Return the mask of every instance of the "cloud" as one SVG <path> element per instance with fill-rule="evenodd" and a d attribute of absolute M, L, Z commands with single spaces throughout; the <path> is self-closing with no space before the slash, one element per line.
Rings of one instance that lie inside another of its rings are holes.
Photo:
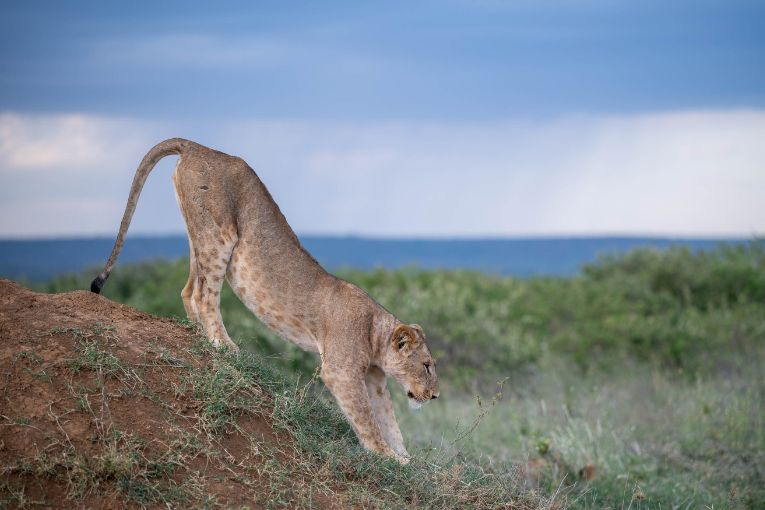
<path fill-rule="evenodd" d="M 265 182 L 297 232 L 378 235 L 514 235 L 640 233 L 699 235 L 748 235 L 765 231 L 765 127 L 765 111 L 696 111 L 614 116 L 570 116 L 544 120 L 468 123 L 346 123 L 264 120 L 218 121 L 190 130 L 176 124 L 78 115 L 54 116 L 0 115 L 0 176 L 7 185 L 0 193 L 0 216 L 28 217 L 27 227 L 13 227 L 9 221 L 0 221 L 0 236 L 115 232 L 135 168 L 146 151 L 159 140 L 184 132 L 201 142 L 245 158 Z M 169 177 L 173 161 L 163 160 L 146 185 L 131 232 L 183 231 Z"/>
<path fill-rule="evenodd" d="M 765 152 L 765 111 L 702 111 L 619 116 L 573 116 L 544 121 L 525 121 L 467 124 L 403 124 L 354 125 L 246 123 L 232 127 L 221 142 L 262 166 L 261 175 L 275 190 L 281 204 L 304 230 L 392 235 L 514 235 L 614 233 L 649 233 L 713 235 L 763 233 L 765 227 Z"/>
<path fill-rule="evenodd" d="M 92 168 L 115 156 L 127 147 L 141 142 L 138 123 L 127 120 L 80 114 L 58 115 L 23 115 L 11 113 L 0 113 L 0 166 L 3 172 L 37 170 L 48 171 L 63 167 L 69 170 Z"/>
<path fill-rule="evenodd" d="M 305 33 L 300 37 L 285 38 L 277 36 L 206 32 L 176 32 L 167 34 L 146 35 L 140 38 L 121 36 L 105 37 L 87 48 L 86 61 L 97 68 L 112 69 L 119 67 L 118 74 L 129 68 L 136 72 L 165 73 L 167 69 L 212 72 L 225 72 L 226 77 L 233 72 L 239 76 L 260 76 L 274 79 L 270 74 L 258 75 L 258 71 L 270 73 L 298 66 L 325 70 L 332 78 L 332 85 L 337 87 L 338 72 L 344 76 L 361 75 L 368 79 L 383 72 L 391 62 L 376 54 L 371 54 L 359 47 L 347 49 L 338 47 L 327 41 L 317 41 Z M 194 87 L 199 83 L 188 83 L 186 78 L 173 74 L 178 86 L 183 88 Z M 252 100 L 252 93 L 242 95 L 241 100 Z"/>
<path fill-rule="evenodd" d="M 92 218 L 108 217 L 116 220 L 122 213 L 123 206 L 110 198 L 89 197 L 85 198 L 61 198 L 40 200 L 31 205 L 23 200 L 4 201 L 0 207 L 0 230 L 2 237 L 25 238 L 42 235 L 47 236 L 95 235 L 104 233 L 104 223 L 94 222 Z M 116 228 L 114 225 L 111 234 L 116 234 Z M 113 220 L 112 225 L 116 224 Z"/>
<path fill-rule="evenodd" d="M 119 222 L 134 172 L 143 154 L 157 141 L 169 137 L 161 124 L 147 121 L 80 114 L 48 115 L 29 115 L 14 113 L 0 113 L 0 201 L 0 237 L 17 237 L 114 233 Z M 147 225 L 149 230 L 180 231 L 183 225 L 178 213 L 164 206 L 165 194 L 173 199 L 171 183 L 157 180 L 143 194 L 136 231 Z M 166 167 L 171 162 L 164 162 L 159 168 Z"/>
<path fill-rule="evenodd" d="M 232 66 L 263 64 L 275 64 L 287 58 L 295 49 L 283 42 L 250 36 L 237 36 L 229 34 L 175 33 L 147 36 L 140 38 L 116 37 L 105 39 L 94 46 L 91 57 L 99 61 L 112 63 L 116 60 L 128 65 L 174 66 L 184 66 L 226 68 Z"/>

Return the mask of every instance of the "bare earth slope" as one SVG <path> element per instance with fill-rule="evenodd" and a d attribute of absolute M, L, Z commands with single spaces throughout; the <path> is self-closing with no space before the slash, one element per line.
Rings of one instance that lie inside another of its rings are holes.
<path fill-rule="evenodd" d="M 337 492 L 314 481 L 298 480 L 277 468 L 284 454 L 295 447 L 288 433 L 275 431 L 269 416 L 274 403 L 253 384 L 242 384 L 234 370 L 215 370 L 215 358 L 193 328 L 169 319 L 158 318 L 85 291 L 54 295 L 35 293 L 7 280 L 0 280 L 0 508 L 26 506 L 112 508 L 135 507 L 190 507 L 207 506 L 263 508 L 275 504 L 325 508 L 344 506 Z"/>
<path fill-rule="evenodd" d="M 456 454 L 429 450 L 406 466 L 364 450 L 336 406 L 328 404 L 314 380 L 304 384 L 274 370 L 273 361 L 251 353 L 232 354 L 214 350 L 193 325 L 171 319 L 158 318 L 86 291 L 57 294 L 37 294 L 11 281 L 0 279 L 0 509 L 15 508 L 398 508 L 449 510 L 472 508 L 532 510 L 562 508 L 559 498 L 542 498 L 526 488 L 513 471 L 496 473 L 461 461 Z"/>

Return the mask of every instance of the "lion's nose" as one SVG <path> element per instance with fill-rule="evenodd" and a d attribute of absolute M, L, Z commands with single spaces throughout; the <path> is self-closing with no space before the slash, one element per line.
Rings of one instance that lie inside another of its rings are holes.
<path fill-rule="evenodd" d="M 408 390 L 407 395 L 409 398 L 414 398 L 414 394 L 410 391 L 409 392 Z"/>
<path fill-rule="evenodd" d="M 438 394 L 434 394 L 431 396 L 431 400 L 437 399 L 439 395 Z"/>

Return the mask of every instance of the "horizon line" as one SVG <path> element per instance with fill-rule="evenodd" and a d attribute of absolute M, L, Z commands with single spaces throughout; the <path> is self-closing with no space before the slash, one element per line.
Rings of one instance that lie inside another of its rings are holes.
<path fill-rule="evenodd" d="M 501 241 L 524 240 L 629 239 L 728 241 L 758 240 L 765 238 L 765 233 L 736 233 L 714 234 L 641 232 L 637 233 L 614 232 L 568 233 L 563 232 L 511 234 L 468 234 L 464 233 L 448 234 L 389 234 L 337 233 L 304 232 L 295 234 L 300 238 L 351 239 L 370 241 Z M 101 240 L 114 240 L 117 234 L 46 234 L 25 236 L 0 236 L 0 242 L 59 241 Z M 125 235 L 130 239 L 156 239 L 178 237 L 188 238 L 186 232 L 146 233 L 139 232 Z"/>

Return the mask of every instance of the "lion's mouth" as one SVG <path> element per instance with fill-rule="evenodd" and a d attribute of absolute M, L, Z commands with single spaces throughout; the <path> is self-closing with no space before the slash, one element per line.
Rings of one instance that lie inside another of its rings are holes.
<path fill-rule="evenodd" d="M 424 404 L 428 400 L 416 397 L 414 393 L 408 390 L 407 394 L 409 407 L 414 410 L 418 409 Z"/>

